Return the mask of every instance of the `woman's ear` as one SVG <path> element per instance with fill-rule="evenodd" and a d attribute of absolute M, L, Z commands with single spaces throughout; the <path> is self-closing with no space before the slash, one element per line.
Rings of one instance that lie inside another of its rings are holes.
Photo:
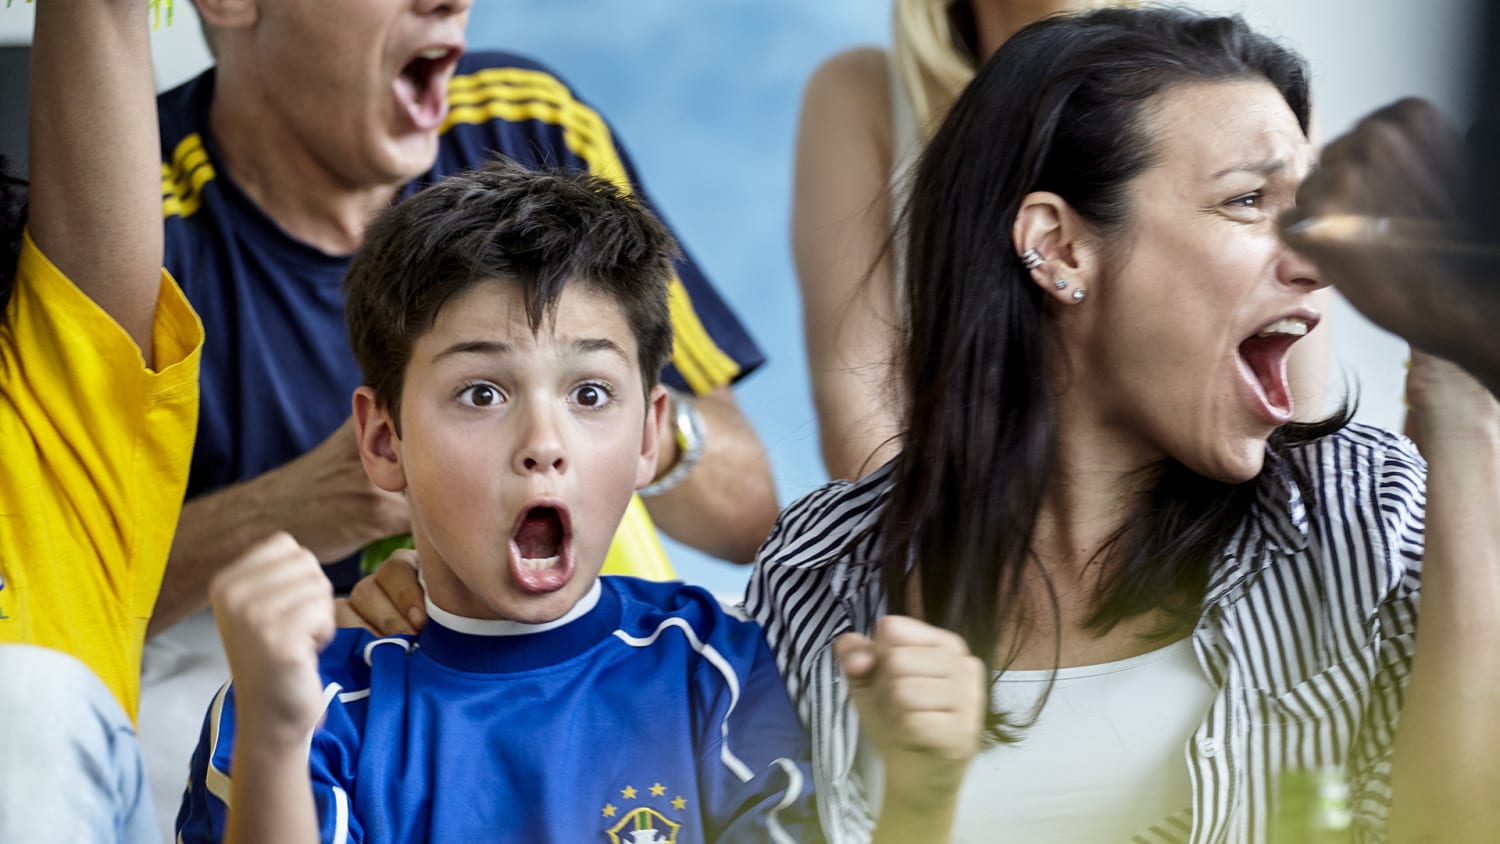
<path fill-rule="evenodd" d="M 400 451 L 401 445 L 389 407 L 377 401 L 374 391 L 369 386 L 359 386 L 353 395 L 353 418 L 360 457 L 367 475 L 376 486 L 390 492 L 402 492 L 406 486 Z"/>
<path fill-rule="evenodd" d="M 1026 266 L 1033 282 L 1058 304 L 1073 305 L 1083 302 L 1089 288 L 1097 278 L 1098 269 L 1086 224 L 1063 198 L 1055 193 L 1041 191 L 1028 194 L 1024 197 L 1011 232 L 1012 240 L 1018 252 L 1016 259 Z"/>

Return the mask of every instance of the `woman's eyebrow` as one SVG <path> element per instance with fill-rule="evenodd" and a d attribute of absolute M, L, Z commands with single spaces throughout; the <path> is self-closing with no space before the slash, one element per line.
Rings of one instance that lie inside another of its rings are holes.
<path fill-rule="evenodd" d="M 1287 166 L 1286 159 L 1276 158 L 1253 162 L 1241 163 L 1227 167 L 1213 174 L 1213 179 L 1217 180 L 1235 173 L 1248 172 L 1267 177 L 1274 175 L 1285 170 Z"/>

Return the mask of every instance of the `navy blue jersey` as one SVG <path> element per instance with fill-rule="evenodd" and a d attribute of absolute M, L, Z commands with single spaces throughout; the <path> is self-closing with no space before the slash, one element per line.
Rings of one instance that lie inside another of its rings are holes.
<path fill-rule="evenodd" d="M 314 448 L 350 415 L 350 396 L 362 377 L 349 349 L 340 286 L 351 256 L 329 255 L 287 235 L 235 186 L 207 126 L 215 73 L 211 70 L 159 98 L 167 266 L 204 322 L 199 425 L 187 493 L 189 498 L 258 476 Z M 432 170 L 406 187 L 404 196 L 439 178 L 483 163 L 498 151 L 528 166 L 583 168 L 630 188 L 647 203 L 629 158 L 604 119 L 548 70 L 526 59 L 496 52 L 464 56 L 450 85 L 450 115 L 441 130 L 438 156 Z M 669 289 L 675 353 L 662 378 L 668 384 L 700 394 L 736 380 L 764 362 L 761 352 L 685 250 Z M 352 564 L 329 571 L 337 586 L 349 586 L 358 575 Z"/>
<path fill-rule="evenodd" d="M 712 596 L 697 587 L 605 576 L 592 609 L 561 626 L 517 636 L 475 635 L 430 620 L 420 636 L 379 638 L 362 630 L 342 630 L 320 658 L 328 709 L 311 742 L 310 766 L 323 842 L 625 842 L 629 844 L 711 842 L 821 842 L 805 738 L 758 625 L 726 614 Z M 224 834 L 235 731 L 235 691 L 231 684 L 213 702 L 204 725 L 177 824 L 181 843 L 220 841 Z"/>

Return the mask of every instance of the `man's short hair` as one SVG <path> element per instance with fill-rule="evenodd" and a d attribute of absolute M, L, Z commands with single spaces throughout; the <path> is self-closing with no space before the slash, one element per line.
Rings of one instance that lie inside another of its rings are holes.
<path fill-rule="evenodd" d="M 378 401 L 390 410 L 399 435 L 399 412 L 405 370 L 416 341 L 430 329 L 445 302 L 477 283 L 496 280 L 519 284 L 532 331 L 554 316 L 561 291 L 569 284 L 586 284 L 616 302 L 635 335 L 643 383 L 649 392 L 671 353 L 672 337 L 667 291 L 677 247 L 669 231 L 645 206 L 610 181 L 579 171 L 530 170 L 506 159 L 497 159 L 479 169 L 447 177 L 382 213 L 370 227 L 344 281 L 348 333 L 355 358 Z"/>

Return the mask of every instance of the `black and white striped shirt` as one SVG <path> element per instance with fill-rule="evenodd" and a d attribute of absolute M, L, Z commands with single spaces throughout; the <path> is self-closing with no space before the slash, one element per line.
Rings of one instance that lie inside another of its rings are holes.
<path fill-rule="evenodd" d="M 1211 574 L 1203 611 L 1192 638 L 1199 665 L 1218 691 L 1204 719 L 1183 750 L 1194 792 L 1191 816 L 1168 820 L 1137 841 L 1256 842 L 1266 841 L 1281 771 L 1340 767 L 1350 784 L 1357 840 L 1383 840 L 1394 729 L 1409 672 L 1419 597 L 1424 535 L 1426 465 L 1408 440 L 1385 431 L 1356 424 L 1289 455 L 1310 480 L 1315 500 L 1304 501 L 1287 464 L 1268 455 L 1252 511 L 1234 533 Z M 869 528 L 878 522 L 891 487 L 889 466 L 856 483 L 834 482 L 804 497 L 785 511 L 760 553 L 747 593 L 746 608 L 763 626 L 787 685 L 814 742 L 814 773 L 825 831 L 831 844 L 869 841 L 873 825 L 855 760 L 859 726 L 830 647 L 836 636 L 852 630 L 870 633 L 885 604 Z"/>

